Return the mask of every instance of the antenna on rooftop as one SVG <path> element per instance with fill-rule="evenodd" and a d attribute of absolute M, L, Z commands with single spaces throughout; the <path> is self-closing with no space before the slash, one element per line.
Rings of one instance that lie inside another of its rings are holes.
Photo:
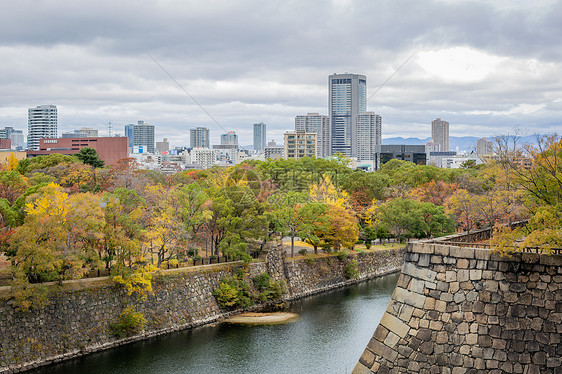
<path fill-rule="evenodd" d="M 112 135 L 112 123 L 110 120 L 108 123 L 108 136 L 111 137 Z"/>

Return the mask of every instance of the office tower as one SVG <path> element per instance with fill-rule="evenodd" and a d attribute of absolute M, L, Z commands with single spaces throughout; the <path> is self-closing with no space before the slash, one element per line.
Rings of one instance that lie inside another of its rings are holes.
<path fill-rule="evenodd" d="M 321 115 L 317 113 L 309 113 L 306 115 L 300 115 L 295 117 L 295 130 L 313 133 L 317 133 L 317 157 L 322 158 L 330 155 L 330 134 L 329 117 L 325 115 Z"/>
<path fill-rule="evenodd" d="M 432 122 L 432 126 L 431 130 L 432 138 L 432 142 L 440 146 L 440 151 L 449 151 L 449 123 L 438 118 Z"/>
<path fill-rule="evenodd" d="M 493 153 L 493 142 L 489 141 L 485 138 L 482 138 L 478 140 L 477 139 L 476 152 L 479 155 L 489 155 Z"/>
<path fill-rule="evenodd" d="M 143 151 L 150 153 L 154 153 L 155 149 L 154 126 L 148 124 L 143 121 L 138 121 L 138 125 L 133 125 L 133 147 L 142 147 Z"/>
<path fill-rule="evenodd" d="M 376 146 L 381 144 L 381 130 L 382 120 L 381 116 L 371 112 L 367 112 L 361 113 L 357 116 L 357 125 L 356 156 L 358 161 L 375 160 Z"/>
<path fill-rule="evenodd" d="M 253 125 L 253 140 L 254 150 L 259 152 L 263 152 L 266 144 L 266 124 L 262 123 L 257 123 Z"/>
<path fill-rule="evenodd" d="M 221 145 L 238 145 L 238 135 L 233 131 L 228 131 L 230 132 L 221 135 Z"/>
<path fill-rule="evenodd" d="M 329 76 L 329 105 L 331 154 L 339 152 L 345 155 L 355 157 L 357 152 L 357 147 L 356 143 L 357 137 L 356 126 L 357 116 L 366 111 L 366 77 L 363 75 L 351 74 L 335 74 Z"/>
<path fill-rule="evenodd" d="M 41 105 L 34 108 L 28 108 L 28 141 L 27 148 L 33 150 L 39 150 L 39 139 L 44 138 L 57 138 L 57 109 L 55 105 Z"/>
<path fill-rule="evenodd" d="M 23 150 L 24 144 L 23 130 L 17 130 L 12 127 L 7 127 L 0 129 L 0 139 L 7 139 L 11 141 L 11 149 L 16 150 Z"/>
<path fill-rule="evenodd" d="M 129 138 L 128 139 L 128 151 L 129 153 L 133 153 L 134 141 L 134 125 L 132 124 L 127 124 L 129 125 L 125 125 L 124 129 L 125 137 Z"/>
<path fill-rule="evenodd" d="M 163 138 L 163 141 L 159 142 L 156 142 L 156 149 L 158 153 L 158 154 L 162 154 L 170 152 L 169 151 L 169 143 L 167 139 L 168 138 Z"/>
<path fill-rule="evenodd" d="M 204 127 L 198 127 L 190 130 L 190 148 L 210 148 L 210 140 L 209 129 Z"/>
<path fill-rule="evenodd" d="M 317 134 L 303 131 L 296 131 L 292 132 L 286 132 L 284 135 L 284 159 L 311 157 L 315 157 L 317 153 Z"/>

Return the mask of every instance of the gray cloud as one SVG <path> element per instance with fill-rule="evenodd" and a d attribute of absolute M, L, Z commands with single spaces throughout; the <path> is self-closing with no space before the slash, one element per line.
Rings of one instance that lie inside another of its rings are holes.
<path fill-rule="evenodd" d="M 226 129 L 239 131 L 242 144 L 251 144 L 251 124 L 260 120 L 268 124 L 268 137 L 280 140 L 283 132 L 292 128 L 295 114 L 327 111 L 327 75 L 347 71 L 368 75 L 369 95 L 415 51 L 415 56 L 369 103 L 369 109 L 383 115 L 383 136 L 428 136 L 430 123 L 436 116 L 450 120 L 452 135 L 492 135 L 508 132 L 518 125 L 532 132 L 555 131 L 561 128 L 562 67 L 559 37 L 562 33 L 562 1 L 476 1 L 432 0 L 288 1 L 116 1 L 20 0 L 5 7 L 0 15 L 0 124 L 25 128 L 27 108 L 41 104 L 58 104 L 60 131 L 68 131 L 80 126 L 92 126 L 104 131 L 109 120 L 120 133 L 124 124 L 144 120 L 157 125 L 157 137 L 167 137 L 177 146 L 188 142 L 187 129 L 200 124 L 210 127 L 215 142 L 222 130 L 193 103 L 146 54 L 153 55 Z"/>

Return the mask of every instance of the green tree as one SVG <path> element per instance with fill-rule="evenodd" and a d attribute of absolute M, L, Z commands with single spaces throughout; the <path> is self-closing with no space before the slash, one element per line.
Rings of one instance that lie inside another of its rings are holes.
<path fill-rule="evenodd" d="M 406 238 L 424 238 L 434 236 L 439 236 L 453 232 L 454 228 L 454 222 L 453 218 L 445 213 L 444 208 L 435 205 L 431 203 L 424 203 L 409 199 L 402 199 L 398 198 L 371 208 L 369 211 L 370 216 L 367 220 L 376 232 L 390 232 L 401 241 Z"/>
<path fill-rule="evenodd" d="M 275 231 L 281 234 L 281 236 L 289 236 L 291 240 L 291 257 L 294 257 L 294 238 L 301 236 L 313 240 L 316 226 L 324 221 L 323 215 L 327 208 L 327 204 L 309 201 L 305 193 L 291 191 L 285 194 L 274 195 L 271 200 L 272 210 L 270 213 L 270 218 Z"/>
<path fill-rule="evenodd" d="M 104 166 L 105 162 L 101 159 L 100 159 L 99 155 L 95 149 L 90 147 L 85 147 L 80 150 L 75 156 L 86 165 L 90 165 L 96 168 L 100 168 Z"/>

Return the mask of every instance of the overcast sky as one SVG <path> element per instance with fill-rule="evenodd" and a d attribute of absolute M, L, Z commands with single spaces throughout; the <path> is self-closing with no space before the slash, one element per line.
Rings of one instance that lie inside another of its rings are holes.
<path fill-rule="evenodd" d="M 104 135 L 111 121 L 114 133 L 123 133 L 124 125 L 142 120 L 156 126 L 156 141 L 166 136 L 173 145 L 189 145 L 189 127 L 209 126 L 213 143 L 217 143 L 223 129 L 237 131 L 242 145 L 252 144 L 252 123 L 266 122 L 268 139 L 281 140 L 283 132 L 294 128 L 294 116 L 311 112 L 327 113 L 327 75 L 347 72 L 367 75 L 368 97 L 411 56 L 399 72 L 368 101 L 368 109 L 383 116 L 383 138 L 398 136 L 424 138 L 430 135 L 430 122 L 438 116 L 450 122 L 450 136 L 489 136 L 511 133 L 518 127 L 523 134 L 562 132 L 562 0 L 471 0 L 335 0 L 331 1 L 211 0 L 95 0 L 3 0 L 0 15 L 0 127 L 11 126 L 27 131 L 27 108 L 50 103 L 58 106 L 59 134 L 85 126 L 96 128 Z M 219 126 L 176 84 L 151 56 L 218 121 Z"/>

